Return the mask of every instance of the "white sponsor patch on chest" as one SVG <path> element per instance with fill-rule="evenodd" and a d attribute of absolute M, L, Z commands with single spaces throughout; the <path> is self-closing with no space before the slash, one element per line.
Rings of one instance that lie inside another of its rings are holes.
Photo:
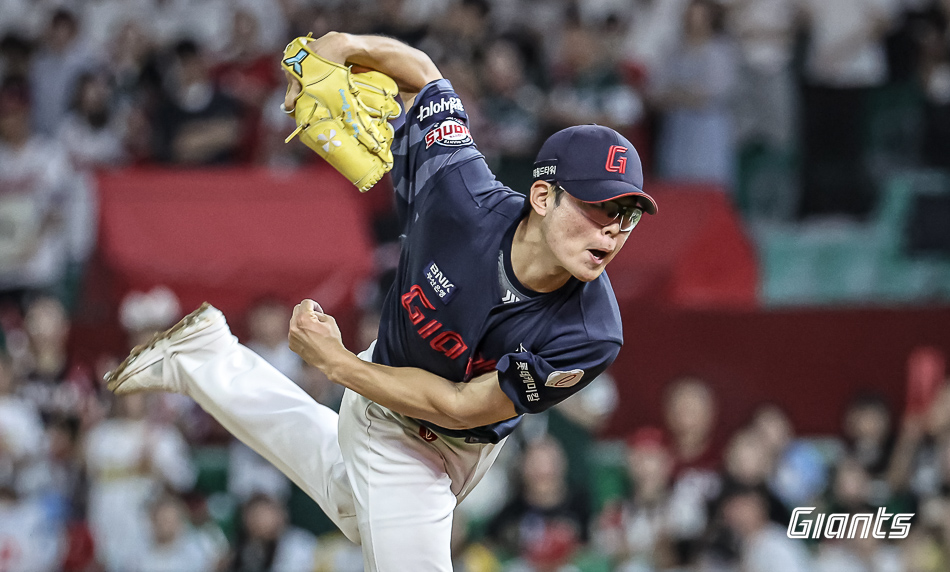
<path fill-rule="evenodd" d="M 570 387 L 578 383 L 583 378 L 584 372 L 581 368 L 568 371 L 555 371 L 550 374 L 545 382 L 545 386 L 551 387 L 562 388 Z"/>
<path fill-rule="evenodd" d="M 443 302 L 448 303 L 451 299 L 457 289 L 456 285 L 444 273 L 433 260 L 427 266 L 424 273 L 429 284 Z"/>

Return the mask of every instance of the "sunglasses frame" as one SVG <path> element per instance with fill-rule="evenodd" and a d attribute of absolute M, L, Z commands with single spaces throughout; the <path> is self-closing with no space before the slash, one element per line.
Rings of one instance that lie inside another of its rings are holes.
<path fill-rule="evenodd" d="M 612 201 L 606 201 L 598 203 L 589 203 L 576 198 L 568 191 L 555 182 L 552 187 L 561 191 L 570 196 L 573 201 L 577 203 L 578 209 L 587 219 L 602 227 L 606 227 L 619 222 L 620 228 L 620 232 L 631 232 L 637 225 L 642 217 L 643 209 L 637 205 L 626 207 L 618 204 L 619 213 L 610 219 L 606 212 L 598 206 Z M 603 217 L 608 217 L 607 222 L 603 222 L 593 217 L 598 216 L 592 213 L 602 213 Z M 625 227 L 623 222 L 625 219 L 630 221 L 629 227 Z"/>

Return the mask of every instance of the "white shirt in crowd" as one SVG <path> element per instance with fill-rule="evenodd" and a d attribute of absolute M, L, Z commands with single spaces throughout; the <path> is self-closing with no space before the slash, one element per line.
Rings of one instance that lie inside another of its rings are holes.
<path fill-rule="evenodd" d="M 742 569 L 746 572 L 812 572 L 811 559 L 807 549 L 802 541 L 788 538 L 786 529 L 776 524 L 769 524 L 750 539 L 743 548 L 742 561 Z"/>
<path fill-rule="evenodd" d="M 29 500 L 0 500 L 0 570 L 7 572 L 51 572 L 58 570 L 64 546 L 62 532 L 58 522 L 50 515 L 41 502 Z"/>
<path fill-rule="evenodd" d="M 110 419 L 93 428 L 88 435 L 86 445 L 86 460 L 90 481 L 88 513 L 89 524 L 103 560 L 109 570 L 124 570 L 136 563 L 148 544 L 149 525 L 148 504 L 165 483 L 180 492 L 190 489 L 195 482 L 196 472 L 191 461 L 187 444 L 178 430 L 172 426 L 155 424 L 144 420 Z M 152 472 L 142 474 L 141 468 L 145 455 Z"/>
<path fill-rule="evenodd" d="M 887 64 L 883 38 L 888 26 L 893 20 L 899 7 L 898 0 L 800 0 L 805 15 L 810 36 L 806 65 L 806 73 L 812 82 L 822 85 L 841 88 L 871 87 L 881 85 L 887 78 Z"/>
<path fill-rule="evenodd" d="M 0 142 L 0 225 L 5 230 L 0 236 L 0 288 L 39 288 L 50 285 L 62 276 L 71 253 L 69 232 L 67 224 L 74 187 L 75 173 L 62 146 L 55 141 L 44 137 L 35 136 L 19 149 Z"/>

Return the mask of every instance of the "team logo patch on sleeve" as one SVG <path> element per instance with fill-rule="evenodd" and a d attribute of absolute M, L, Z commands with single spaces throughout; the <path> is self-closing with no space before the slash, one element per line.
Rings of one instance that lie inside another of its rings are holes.
<path fill-rule="evenodd" d="M 434 144 L 451 147 L 459 147 L 471 144 L 472 140 L 469 128 L 460 120 L 456 118 L 448 118 L 433 126 L 425 136 L 426 148 L 430 148 Z"/>
<path fill-rule="evenodd" d="M 578 383 L 583 378 L 584 372 L 581 368 L 568 371 L 555 371 L 550 374 L 545 382 L 545 386 L 551 387 L 562 388 L 570 387 Z"/>

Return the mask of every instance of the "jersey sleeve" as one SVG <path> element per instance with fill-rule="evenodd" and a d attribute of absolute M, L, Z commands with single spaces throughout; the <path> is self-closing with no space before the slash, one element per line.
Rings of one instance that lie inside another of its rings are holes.
<path fill-rule="evenodd" d="M 585 387 L 608 368 L 618 355 L 621 345 L 614 341 L 595 340 L 582 342 L 537 353 L 525 351 L 508 354 L 502 357 L 496 367 L 501 388 L 515 405 L 518 414 L 539 413 L 560 402 Z"/>
<path fill-rule="evenodd" d="M 414 217 L 431 192 L 445 174 L 475 157 L 481 157 L 474 144 L 469 129 L 469 120 L 460 97 L 456 94 L 450 82 L 445 79 L 439 79 L 425 86 L 405 114 L 404 121 L 397 129 L 393 145 L 394 165 L 391 172 L 400 216 L 405 225 L 411 224 Z"/>

